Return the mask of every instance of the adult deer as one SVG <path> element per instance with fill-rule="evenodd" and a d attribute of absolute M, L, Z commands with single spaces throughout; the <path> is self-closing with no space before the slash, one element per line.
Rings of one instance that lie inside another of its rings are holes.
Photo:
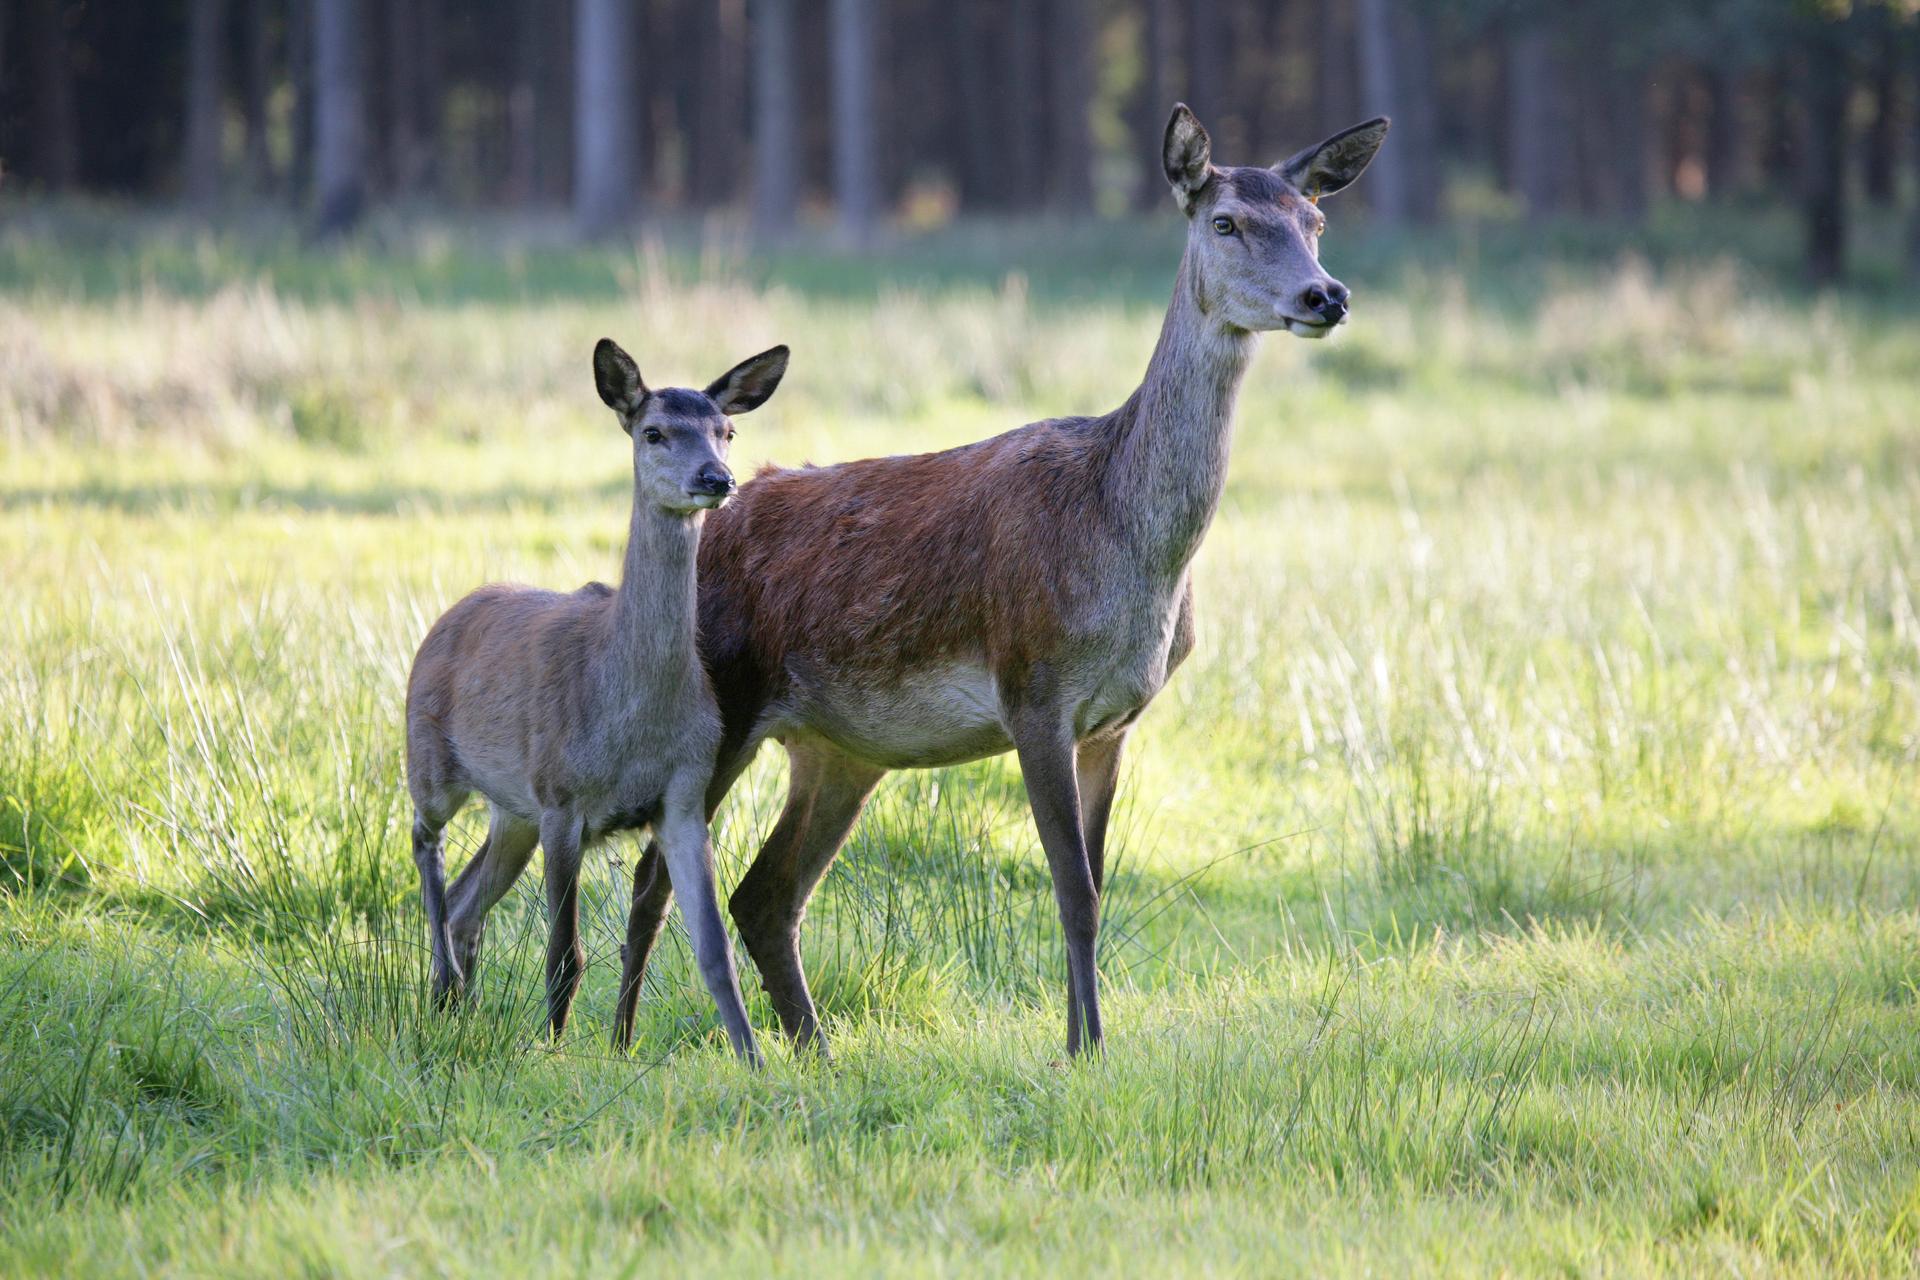
<path fill-rule="evenodd" d="M 804 905 L 881 777 L 892 768 L 943 766 L 1016 750 L 1067 938 L 1070 1053 L 1101 1043 L 1095 955 L 1106 831 L 1127 731 L 1194 643 L 1190 563 L 1213 517 L 1225 481 L 1235 397 L 1261 331 L 1321 338 L 1347 316 L 1349 291 L 1319 265 L 1320 199 L 1352 183 L 1382 144 L 1389 122 L 1381 117 L 1344 131 L 1272 168 L 1213 166 L 1208 135 L 1185 105 L 1175 107 L 1164 138 L 1163 168 L 1190 226 L 1170 306 L 1142 385 L 1118 408 L 1102 417 L 1049 419 L 946 452 L 761 473 L 728 509 L 712 514 L 699 554 L 701 645 L 721 708 L 724 735 L 707 803 L 714 809 L 765 739 L 781 741 L 791 765 L 785 809 L 729 904 L 786 1032 L 799 1045 L 825 1046 L 798 952 Z M 636 867 L 615 1042 L 627 1042 L 641 975 L 672 891 L 652 846 Z"/>

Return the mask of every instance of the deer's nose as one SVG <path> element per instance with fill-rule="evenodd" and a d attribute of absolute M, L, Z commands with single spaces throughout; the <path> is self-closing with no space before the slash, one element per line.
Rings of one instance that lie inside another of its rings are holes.
<path fill-rule="evenodd" d="M 715 463 L 704 463 L 695 476 L 693 489 L 697 493 L 707 495 L 724 495 L 732 493 L 737 483 L 730 471 L 726 468 Z"/>
<path fill-rule="evenodd" d="M 1348 301 L 1350 294 L 1348 288 L 1336 280 L 1329 279 L 1323 283 L 1316 283 L 1308 287 L 1302 296 L 1302 302 L 1307 310 L 1329 324 L 1336 323 L 1345 317 L 1348 312 Z"/>

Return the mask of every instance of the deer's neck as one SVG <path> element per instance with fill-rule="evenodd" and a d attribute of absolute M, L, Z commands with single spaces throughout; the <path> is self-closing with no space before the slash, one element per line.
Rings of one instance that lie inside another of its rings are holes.
<path fill-rule="evenodd" d="M 603 677 L 611 696 L 624 699 L 657 695 L 681 681 L 695 657 L 696 557 L 704 512 L 689 516 L 666 512 L 636 495 L 621 581 L 614 602 L 612 643 Z"/>
<path fill-rule="evenodd" d="M 1183 258 L 1164 324 L 1141 386 L 1117 413 L 1107 488 L 1120 519 L 1154 570 L 1176 575 L 1183 572 L 1212 520 L 1224 487 L 1237 393 L 1255 346 L 1255 335 L 1223 324 L 1203 309 L 1189 258 Z"/>

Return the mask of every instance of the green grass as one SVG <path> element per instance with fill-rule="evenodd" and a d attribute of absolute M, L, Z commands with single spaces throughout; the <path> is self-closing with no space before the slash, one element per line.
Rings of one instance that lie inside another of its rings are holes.
<path fill-rule="evenodd" d="M 605 1049 L 630 844 L 594 855 L 583 899 L 591 966 L 566 1040 L 538 1037 L 542 905 L 530 876 L 497 911 L 474 1010 L 431 1014 L 400 767 L 402 681 L 414 646 L 437 611 L 488 578 L 567 586 L 617 572 L 627 446 L 591 393 L 587 354 L 602 332 L 621 338 L 657 383 L 701 381 L 775 340 L 795 345 L 789 384 L 742 426 L 736 457 L 794 462 L 943 447 L 1046 415 L 1117 404 L 1145 364 L 1176 251 L 1165 227 L 955 229 L 857 263 L 805 248 L 769 261 L 674 244 L 596 253 L 401 227 L 334 259 L 266 228 L 200 235 L 89 211 L 16 218 L 0 240 L 0 1274 L 642 1274 L 661 1268 L 750 1272 L 1881 1275 L 1920 1268 L 1920 327 L 1920 309 L 1884 288 L 1808 297 L 1768 263 L 1789 256 L 1764 222 L 1702 228 L 1669 211 L 1638 247 L 1577 229 L 1536 245 L 1509 229 L 1381 245 L 1336 224 L 1326 255 L 1357 292 L 1354 323 L 1329 344 L 1268 340 L 1245 389 L 1229 493 L 1200 561 L 1201 646 L 1134 735 L 1102 939 L 1110 1046 L 1103 1061 L 1065 1064 L 1063 962 L 1043 865 L 1012 761 L 890 778 L 812 906 L 805 949 L 839 1054 L 831 1070 L 787 1056 L 750 968 L 745 982 L 773 1061 L 756 1077 L 731 1062 L 676 926 L 650 976 L 633 1058 Z M 724 887 L 736 880 L 777 811 L 784 779 L 769 751 L 715 824 Z M 474 814 L 454 828 L 455 862 L 478 844 Z"/>

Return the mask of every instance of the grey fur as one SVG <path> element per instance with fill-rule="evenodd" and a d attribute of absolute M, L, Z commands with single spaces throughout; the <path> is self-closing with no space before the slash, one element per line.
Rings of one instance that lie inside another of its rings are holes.
<path fill-rule="evenodd" d="M 1384 141 L 1391 122 L 1387 117 L 1377 117 L 1334 134 L 1316 145 L 1304 149 L 1275 167 L 1275 171 L 1293 188 L 1315 199 L 1338 192 L 1353 182 L 1364 171 Z"/>
<path fill-rule="evenodd" d="M 619 829 L 650 827 L 680 900 L 699 966 L 736 1055 L 759 1062 L 715 893 L 704 802 L 720 734 L 718 710 L 694 645 L 696 552 L 704 510 L 724 502 L 734 485 L 724 463 L 732 425 L 702 393 L 680 392 L 710 406 L 703 417 L 678 412 L 688 401 L 647 390 L 628 354 L 603 339 L 593 360 L 597 388 L 632 437 L 634 501 L 620 587 L 592 584 L 570 594 L 498 585 L 481 588 L 454 606 L 428 632 L 410 674 L 407 710 L 408 785 L 415 805 L 414 848 L 431 940 L 434 996 L 446 1002 L 471 984 L 486 915 L 522 873 L 536 842 L 544 846 L 550 927 L 547 964 L 549 1028 L 556 1037 L 564 1028 L 583 964 L 577 936 L 577 881 L 582 849 Z M 475 790 L 493 812 L 487 841 L 449 889 L 445 884 L 441 831 Z M 746 362 L 765 400 L 785 369 L 783 346 Z"/>

